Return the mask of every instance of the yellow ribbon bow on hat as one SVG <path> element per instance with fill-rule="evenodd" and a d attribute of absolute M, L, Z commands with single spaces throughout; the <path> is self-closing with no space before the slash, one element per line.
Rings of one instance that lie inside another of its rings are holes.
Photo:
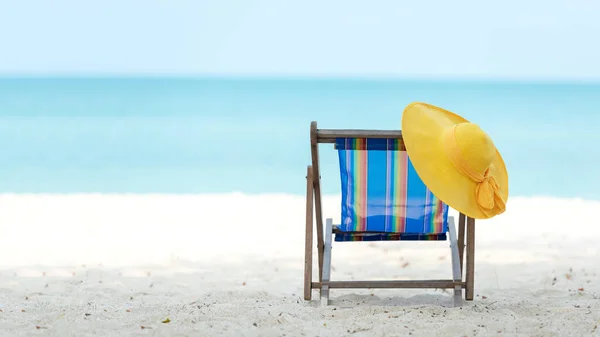
<path fill-rule="evenodd" d="M 490 173 L 489 167 L 482 173 L 478 172 L 471 167 L 465 159 L 461 152 L 455 137 L 455 131 L 457 124 L 452 129 L 445 132 L 443 138 L 444 144 L 448 157 L 456 169 L 463 175 L 469 178 L 476 183 L 475 195 L 478 206 L 483 213 L 489 214 L 491 210 L 497 207 L 501 210 L 500 213 L 505 210 L 505 202 L 502 197 L 499 190 L 499 186 L 494 178 Z"/>

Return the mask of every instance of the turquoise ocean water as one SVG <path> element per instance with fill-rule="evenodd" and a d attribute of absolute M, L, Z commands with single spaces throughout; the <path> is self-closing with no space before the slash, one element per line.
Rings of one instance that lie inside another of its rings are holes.
<path fill-rule="evenodd" d="M 201 79 L 127 79 L 115 78 L 93 79 L 64 79 L 0 78 L 0 192 L 33 193 L 203 193 L 240 191 L 250 193 L 269 192 L 304 193 L 306 165 L 310 163 L 309 142 L 309 123 L 315 119 L 321 128 L 360 128 L 399 129 L 403 107 L 413 101 L 425 101 L 454 111 L 479 124 L 491 135 L 504 157 L 509 171 L 511 194 L 520 196 L 543 195 L 600 199 L 600 179 L 597 174 L 600 155 L 600 112 L 600 84 L 571 84 L 340 80 Z M 321 145 L 322 174 L 325 193 L 337 193 L 339 189 L 336 153 L 331 146 Z"/>

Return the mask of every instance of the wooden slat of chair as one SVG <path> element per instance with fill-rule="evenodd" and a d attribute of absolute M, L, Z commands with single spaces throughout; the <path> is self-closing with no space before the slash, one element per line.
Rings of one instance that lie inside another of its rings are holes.
<path fill-rule="evenodd" d="M 459 213 L 458 230 L 458 244 L 459 252 L 460 264 L 461 276 L 463 275 L 464 267 L 463 269 L 464 259 L 465 237 L 465 216 L 463 213 Z"/>
<path fill-rule="evenodd" d="M 315 210 L 317 233 L 317 245 L 319 264 L 319 280 L 321 280 L 323 268 L 323 227 L 322 204 L 320 181 L 319 155 L 318 148 L 318 131 L 316 122 L 312 122 L 310 130 L 311 155 L 312 159 L 312 166 L 314 193 Z"/>
<path fill-rule="evenodd" d="M 467 217 L 467 240 L 466 245 L 467 249 L 466 254 L 466 284 L 465 299 L 469 301 L 473 300 L 474 296 L 474 274 L 475 252 L 475 219 Z"/>
<path fill-rule="evenodd" d="M 417 289 L 452 289 L 456 286 L 464 287 L 465 283 L 461 281 L 455 281 L 451 279 L 443 279 L 437 280 L 431 279 L 433 280 L 388 280 L 366 281 L 329 281 L 328 284 L 330 289 L 383 289 L 394 288 Z M 313 282 L 312 288 L 318 288 L 322 286 L 322 282 Z"/>
<path fill-rule="evenodd" d="M 307 166 L 307 179 L 306 202 L 306 221 L 305 244 L 305 254 L 304 277 L 304 300 L 311 300 L 312 296 L 312 267 L 313 261 L 312 257 L 313 241 L 313 199 L 314 191 L 313 187 L 312 166 Z"/>

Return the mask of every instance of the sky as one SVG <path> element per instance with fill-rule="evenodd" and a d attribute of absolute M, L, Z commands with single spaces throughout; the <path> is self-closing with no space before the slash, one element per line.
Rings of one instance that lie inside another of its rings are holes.
<path fill-rule="evenodd" d="M 142 75 L 207 76 L 319 76 L 417 78 L 474 78 L 600 80 L 600 19 L 600 0 L 497 1 L 453 0 L 386 1 L 316 0 L 112 0 L 92 1 L 70 0 L 0 0 L 0 75 Z"/>

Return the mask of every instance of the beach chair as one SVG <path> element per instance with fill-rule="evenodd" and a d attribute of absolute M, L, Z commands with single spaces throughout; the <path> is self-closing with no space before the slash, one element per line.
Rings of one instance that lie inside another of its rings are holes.
<path fill-rule="evenodd" d="M 318 130 L 316 122 L 311 122 L 310 134 L 312 164 L 307 167 L 306 226 L 304 288 L 304 300 L 312 300 L 312 289 L 320 289 L 321 304 L 328 305 L 330 288 L 413 288 L 454 289 L 454 305 L 462 304 L 462 292 L 464 288 L 466 301 L 474 300 L 474 219 L 459 213 L 457 236 L 453 217 L 448 217 L 448 206 L 433 195 L 415 172 L 405 150 L 401 130 Z M 334 235 L 336 242 L 404 240 L 432 241 L 449 240 L 452 265 L 452 279 L 426 280 L 350 281 L 332 281 L 330 276 L 332 239 Z M 322 143 L 333 143 L 338 153 L 340 168 L 342 204 L 341 224 L 335 225 L 329 217 L 323 229 L 318 145 Z M 318 282 L 312 281 L 313 261 L 313 221 L 316 225 L 318 260 Z M 465 249 L 465 222 L 466 226 L 466 272 L 463 280 L 463 257 Z"/>

